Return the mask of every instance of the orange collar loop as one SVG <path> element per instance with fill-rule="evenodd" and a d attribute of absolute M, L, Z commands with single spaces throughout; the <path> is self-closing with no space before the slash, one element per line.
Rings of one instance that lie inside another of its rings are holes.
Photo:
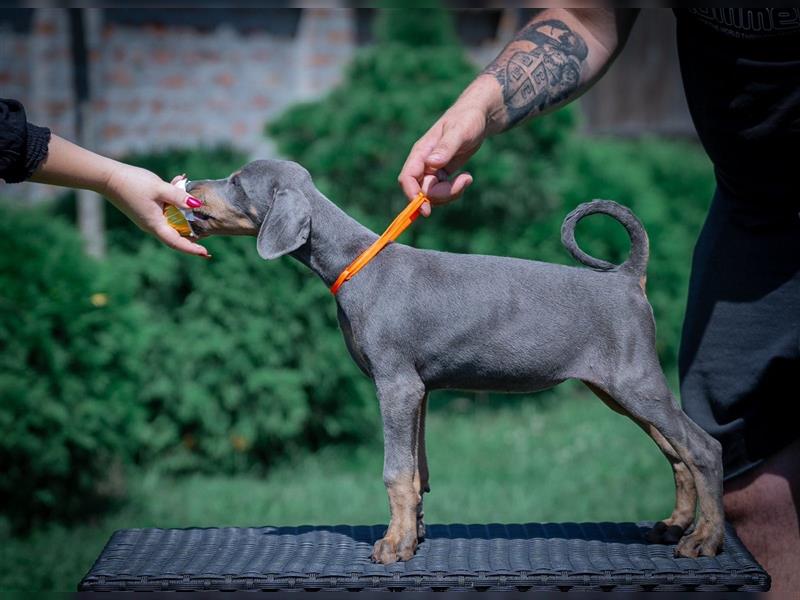
<path fill-rule="evenodd" d="M 427 199 L 421 190 L 416 197 L 398 215 L 381 236 L 344 269 L 330 288 L 331 293 L 335 295 L 343 283 L 351 278 L 366 265 L 387 245 L 398 237 L 419 215 L 421 206 Z"/>

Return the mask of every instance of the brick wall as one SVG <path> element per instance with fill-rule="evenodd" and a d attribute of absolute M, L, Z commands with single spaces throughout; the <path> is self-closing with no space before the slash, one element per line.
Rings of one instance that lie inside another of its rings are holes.
<path fill-rule="evenodd" d="M 198 12 L 183 20 L 174 18 L 166 25 L 140 18 L 126 21 L 101 8 L 84 10 L 91 93 L 86 141 L 92 149 L 116 157 L 135 151 L 229 143 L 253 156 L 272 156 L 275 151 L 263 134 L 264 125 L 294 102 L 314 99 L 336 85 L 357 47 L 357 11 L 347 8 L 312 8 L 299 11 L 299 20 L 289 34 L 253 24 L 247 27 L 224 11 L 219 10 L 206 27 L 198 27 Z M 644 11 L 628 46 L 604 80 L 581 100 L 587 132 L 619 133 L 661 131 L 683 134 L 692 131 L 680 86 L 670 11 Z M 75 139 L 75 104 L 68 15 L 66 8 L 28 9 L 29 27 L 23 31 L 0 18 L 0 95 L 22 99 L 33 122 L 47 126 L 64 137 Z M 477 65 L 487 65 L 530 14 L 507 8 L 500 14 L 495 37 L 468 44 L 467 52 Z M 58 193 L 32 184 L 4 188 L 4 196 L 37 197 Z M 261 22 L 275 13 L 260 12 Z"/>
<path fill-rule="evenodd" d="M 259 33 L 243 34 L 224 24 L 212 32 L 201 33 L 190 28 L 124 27 L 105 25 L 101 27 L 99 50 L 93 56 L 93 69 L 97 74 L 93 103 L 97 117 L 94 124 L 98 148 L 112 155 L 158 147 L 205 145 L 232 143 L 250 153 L 267 152 L 263 132 L 264 124 L 294 102 L 320 94 L 336 83 L 353 50 L 351 20 L 346 9 L 311 9 L 303 12 L 297 37 L 293 41 Z"/>
<path fill-rule="evenodd" d="M 154 25 L 122 26 L 104 21 L 104 10 L 87 9 L 85 19 L 91 94 L 87 123 L 88 146 L 101 153 L 117 157 L 133 152 L 162 148 L 230 144 L 254 156 L 274 156 L 274 150 L 263 134 L 265 124 L 292 103 L 317 97 L 337 84 L 355 49 L 354 19 L 349 8 L 303 9 L 295 36 L 287 37 L 256 31 L 243 32 L 223 22 L 208 32 L 188 26 L 165 27 Z M 48 126 L 59 135 L 75 140 L 73 77 L 69 31 L 69 16 L 66 9 L 35 9 L 29 32 L 16 32 L 7 26 L 0 30 L 0 95 L 21 99 L 32 122 Z M 48 196 L 55 193 L 35 184 L 4 188 L 3 193 L 28 197 Z"/>
<path fill-rule="evenodd" d="M 166 26 L 155 24 L 119 25 L 101 9 L 88 9 L 84 11 L 91 93 L 89 138 L 94 149 L 113 156 L 156 148 L 230 143 L 254 155 L 272 151 L 262 132 L 265 124 L 294 102 L 316 98 L 337 84 L 356 47 L 355 11 L 345 8 L 313 8 L 302 10 L 295 36 L 278 36 L 255 29 L 243 32 L 223 20 L 211 30 L 199 29 L 191 24 Z M 67 9 L 34 9 L 30 32 L 15 32 L 8 28 L 0 29 L 0 82 L 2 94 L 24 101 L 31 120 L 69 138 L 75 139 L 73 78 Z M 513 33 L 516 22 L 513 11 L 506 11 L 495 41 L 467 48 L 475 63 L 486 63 L 496 54 L 505 39 Z"/>

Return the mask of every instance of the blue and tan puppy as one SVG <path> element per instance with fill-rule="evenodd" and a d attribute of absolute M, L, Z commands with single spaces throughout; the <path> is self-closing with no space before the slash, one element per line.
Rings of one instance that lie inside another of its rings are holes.
<path fill-rule="evenodd" d="M 359 366 L 375 382 L 383 421 L 385 446 L 383 475 L 390 502 L 391 522 L 383 538 L 375 543 L 372 558 L 384 564 L 410 559 L 424 534 L 422 493 L 429 491 L 424 436 L 427 393 L 437 389 L 488 390 L 502 392 L 531 392 L 551 387 L 571 378 L 579 379 L 614 410 L 629 417 L 651 436 L 673 467 L 677 500 L 672 514 L 649 532 L 650 542 L 677 543 L 677 556 L 716 555 L 723 541 L 720 445 L 682 412 L 667 385 L 655 351 L 655 323 L 644 289 L 649 242 L 641 224 L 629 210 L 611 201 L 594 201 L 579 207 L 564 220 L 561 237 L 569 252 L 589 269 L 504 257 L 456 254 L 415 249 L 398 243 L 389 245 L 355 277 L 343 285 L 337 296 L 338 316 L 348 350 Z M 250 163 L 226 179 L 189 182 L 187 191 L 204 201 L 192 226 L 198 236 L 220 234 L 257 236 L 257 250 L 265 260 L 289 254 L 307 266 L 330 286 L 344 268 L 378 237 L 348 216 L 316 189 L 308 172 L 296 163 L 277 160 L 261 160 Z M 584 254 L 575 244 L 574 227 L 581 217 L 600 212 L 620 220 L 632 239 L 630 259 L 617 266 Z"/>

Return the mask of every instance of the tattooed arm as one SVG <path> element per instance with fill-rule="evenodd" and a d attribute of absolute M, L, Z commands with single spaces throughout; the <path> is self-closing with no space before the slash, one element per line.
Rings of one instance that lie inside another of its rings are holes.
<path fill-rule="evenodd" d="M 601 77 L 623 46 L 637 13 L 633 10 L 591 9 L 546 9 L 540 13 L 519 32 L 500 54 L 464 91 L 456 102 L 413 147 L 398 179 L 406 195 L 412 199 L 422 187 L 435 204 L 445 203 L 456 199 L 473 180 L 468 172 L 450 178 L 477 150 L 487 136 L 505 131 L 524 120 L 550 111 L 576 98 Z M 430 207 L 424 207 L 425 215 Z"/>
<path fill-rule="evenodd" d="M 605 71 L 621 48 L 620 38 L 626 38 L 635 15 L 600 9 L 590 9 L 579 11 L 545 11 L 522 29 L 482 74 L 493 77 L 499 86 L 499 94 L 492 98 L 488 107 L 489 133 L 504 131 L 529 117 L 547 112 L 576 98 L 593 84 Z M 473 85 L 487 85 L 480 76 Z M 469 95 L 469 87 L 461 98 Z"/>

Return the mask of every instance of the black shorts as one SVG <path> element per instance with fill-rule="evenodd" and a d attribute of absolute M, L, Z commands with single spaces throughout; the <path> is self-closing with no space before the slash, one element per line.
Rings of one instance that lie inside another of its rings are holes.
<path fill-rule="evenodd" d="M 689 416 L 722 443 L 725 479 L 742 474 L 800 437 L 800 385 L 795 377 L 800 376 L 800 201 L 793 204 L 762 204 L 737 200 L 718 189 L 695 249 L 679 361 L 682 403 Z"/>

